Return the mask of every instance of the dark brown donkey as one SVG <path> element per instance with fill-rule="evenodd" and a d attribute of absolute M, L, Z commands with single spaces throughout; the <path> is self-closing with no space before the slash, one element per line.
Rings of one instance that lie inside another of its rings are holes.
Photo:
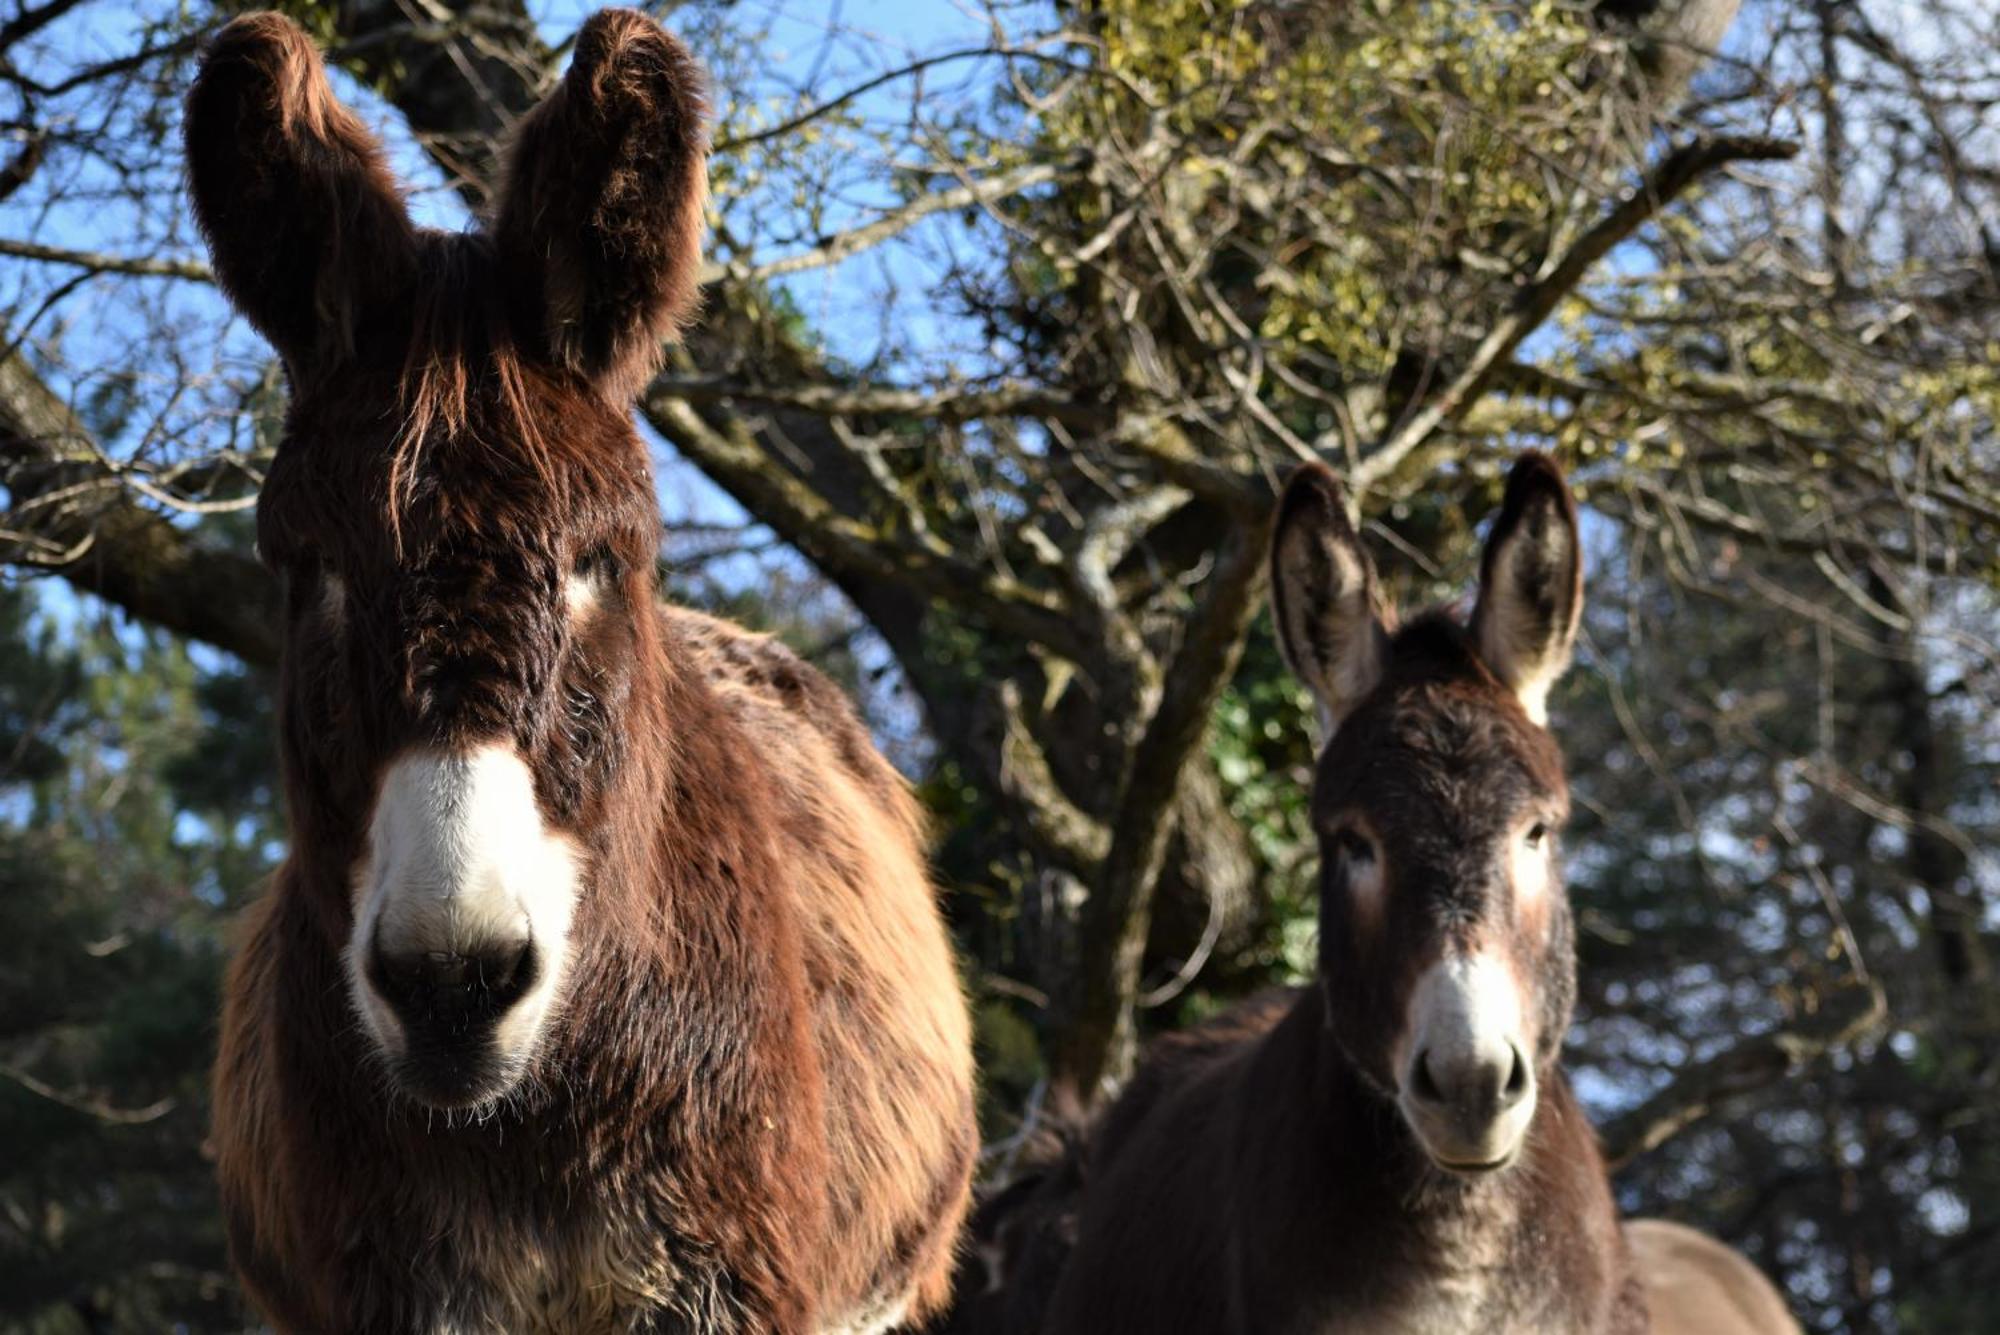
<path fill-rule="evenodd" d="M 287 582 L 281 752 L 294 848 L 249 922 L 227 986 L 216 1088 L 216 1145 L 234 1258 L 251 1296 L 282 1329 L 311 1332 L 877 1331 L 942 1296 L 975 1148 L 967 1015 L 922 858 L 919 813 L 836 689 L 778 644 L 655 602 L 658 503 L 627 403 L 692 304 L 706 182 L 700 72 L 680 46 L 640 13 L 614 10 L 589 20 L 566 78 L 520 126 L 492 220 L 473 235 L 415 229 L 369 132 L 335 100 L 305 33 L 275 14 L 238 18 L 216 37 L 187 106 L 193 201 L 224 288 L 286 360 L 293 402 L 258 510 L 259 551 Z"/>
<path fill-rule="evenodd" d="M 1315 695 L 1329 739 L 1318 761 L 1310 809 L 1321 847 L 1320 966 L 1314 986 L 1256 1001 L 1157 1045 L 1087 1147 L 1035 1180 L 984 1206 L 952 1330 L 1043 1330 L 1059 1335 L 1424 1331 L 1436 1335 L 1634 1335 L 1649 1328 L 1647 1293 L 1621 1228 L 1595 1139 L 1558 1066 L 1574 995 L 1575 951 L 1554 845 L 1567 805 L 1562 761 L 1543 720 L 1546 693 L 1568 664 L 1582 604 L 1575 508 L 1555 467 L 1532 455 L 1515 467 L 1486 550 L 1470 624 L 1436 611 L 1393 629 L 1332 473 L 1313 465 L 1295 475 L 1282 498 L 1273 544 L 1273 605 L 1285 657 Z M 1713 1325 L 1711 1335 L 1789 1328 L 1781 1303 L 1745 1261 L 1709 1242 L 1749 1275 L 1776 1324 Z M 1692 1258 L 1664 1296 L 1711 1284 L 1700 1272 L 1714 1257 Z M 1048 1238 L 1074 1230 L 1066 1262 Z M 1035 1314 L 1052 1287 L 1045 1325 Z"/>

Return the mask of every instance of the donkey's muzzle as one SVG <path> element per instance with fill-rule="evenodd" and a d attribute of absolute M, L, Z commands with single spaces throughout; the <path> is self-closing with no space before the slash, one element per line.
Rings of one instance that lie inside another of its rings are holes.
<path fill-rule="evenodd" d="M 426 950 L 400 953 L 383 949 L 378 939 L 367 964 L 368 982 L 400 1022 L 405 1040 L 396 1075 L 407 1092 L 425 1102 L 449 1107 L 483 1099 L 496 1075 L 495 1033 L 504 1017 L 533 989 L 542 966 L 532 940 L 500 942 L 469 950 Z"/>
<path fill-rule="evenodd" d="M 1427 969 L 1417 980 L 1410 1003 L 1408 1059 L 1399 1077 L 1401 1111 L 1424 1151 L 1440 1169 L 1470 1175 L 1504 1168 L 1517 1158 L 1534 1116 L 1537 1094 L 1531 1037 L 1522 1021 L 1526 1011 L 1514 970 L 1502 959 L 1486 954 L 1453 954 Z"/>
<path fill-rule="evenodd" d="M 572 836 L 548 827 L 540 810 L 535 773 L 511 742 L 494 742 L 462 750 L 413 749 L 389 762 L 380 779 L 364 854 L 353 870 L 354 916 L 346 958 L 350 996 L 366 1037 L 398 1094 L 440 1108 L 481 1108 L 504 1096 L 533 1069 L 558 1005 L 569 955 L 570 922 L 578 897 L 580 853 Z"/>
<path fill-rule="evenodd" d="M 1430 1153 L 1443 1167 L 1475 1173 L 1505 1165 L 1518 1147 L 1517 1116 L 1535 1093 L 1530 1062 L 1517 1044 L 1509 1042 L 1487 1049 L 1426 1049 L 1417 1055 L 1405 1084 L 1406 1103 Z"/>

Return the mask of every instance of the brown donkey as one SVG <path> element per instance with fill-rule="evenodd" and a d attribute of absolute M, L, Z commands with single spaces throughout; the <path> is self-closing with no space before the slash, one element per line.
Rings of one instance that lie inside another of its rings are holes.
<path fill-rule="evenodd" d="M 951 1330 L 1086 1335 L 1386 1331 L 1476 1335 L 1636 1335 L 1649 1329 L 1648 1291 L 1657 1308 L 1716 1296 L 1719 1254 L 1764 1321 L 1706 1326 L 1709 1335 L 1790 1329 L 1774 1290 L 1744 1260 L 1697 1234 L 1649 1223 L 1627 1248 L 1596 1141 L 1558 1066 L 1574 998 L 1575 950 L 1554 847 L 1568 801 L 1561 759 L 1543 718 L 1546 694 L 1569 660 L 1582 600 L 1576 510 L 1555 467 L 1532 455 L 1515 467 L 1485 553 L 1470 625 L 1438 611 L 1393 630 L 1378 607 L 1375 577 L 1330 471 L 1310 465 L 1292 478 L 1281 503 L 1273 543 L 1273 605 L 1285 657 L 1315 695 L 1329 739 L 1318 761 L 1310 812 L 1321 843 L 1320 969 L 1313 987 L 1260 999 L 1157 1045 L 1086 1147 L 985 1205 Z M 1670 1233 L 1711 1249 L 1664 1283 L 1634 1270 Z"/>
<path fill-rule="evenodd" d="M 692 304 L 706 181 L 700 71 L 650 18 L 612 10 L 584 25 L 568 76 L 520 126 L 495 214 L 481 233 L 449 235 L 412 226 L 375 140 L 333 96 L 307 36 L 275 14 L 236 19 L 214 41 L 189 100 L 186 131 L 194 204 L 225 290 L 286 360 L 293 402 L 257 513 L 260 552 L 287 583 L 280 725 L 292 853 L 250 919 L 226 988 L 214 1135 L 234 1258 L 250 1295 L 281 1329 L 312 1332 L 878 1331 L 942 1298 L 975 1150 L 967 1014 L 922 857 L 919 812 L 836 688 L 778 644 L 654 601 L 659 509 L 627 402 Z"/>

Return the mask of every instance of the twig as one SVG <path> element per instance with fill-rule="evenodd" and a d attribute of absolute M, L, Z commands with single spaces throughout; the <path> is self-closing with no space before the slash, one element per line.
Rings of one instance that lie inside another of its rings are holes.
<path fill-rule="evenodd" d="M 916 416 L 949 423 L 1008 416 L 1049 418 L 1084 429 L 1108 426 L 1113 419 L 1109 408 L 1079 401 L 1041 386 L 1007 382 L 986 388 L 845 386 L 836 384 L 771 385 L 742 382 L 720 375 L 665 376 L 654 380 L 653 391 L 708 405 L 729 400 L 788 407 L 825 415 Z"/>
<path fill-rule="evenodd" d="M 138 1125 L 154 1121 L 170 1112 L 177 1104 L 174 1098 L 166 1097 L 144 1107 L 133 1109 L 118 1108 L 98 1100 L 64 1092 L 9 1064 L 0 1063 L 0 1075 L 39 1097 L 70 1110 L 111 1125 Z"/>
<path fill-rule="evenodd" d="M 124 257 L 98 252 L 75 250 L 8 238 L 0 238 L 0 255 L 69 265 L 103 273 L 167 277 L 212 284 L 215 276 L 208 266 L 197 261 Z"/>
<path fill-rule="evenodd" d="M 1463 367 L 1419 409 L 1407 417 L 1377 449 L 1364 458 L 1349 480 L 1355 498 L 1384 480 L 1439 426 L 1467 411 L 1518 348 L 1597 262 L 1697 180 L 1731 162 L 1788 159 L 1798 152 L 1795 143 L 1762 136 L 1701 137 L 1670 152 L 1633 191 L 1583 234 L 1543 274 L 1520 288 L 1509 311 L 1494 324 Z"/>
<path fill-rule="evenodd" d="M 1064 164 L 1036 163 L 947 190 L 925 194 L 867 224 L 823 238 L 809 250 L 748 266 L 743 272 L 752 280 L 762 280 L 832 266 L 906 231 L 927 216 L 1002 199 L 1056 179 L 1065 171 Z M 703 268 L 703 282 L 712 282 L 730 272 L 729 266 L 709 264 Z"/>

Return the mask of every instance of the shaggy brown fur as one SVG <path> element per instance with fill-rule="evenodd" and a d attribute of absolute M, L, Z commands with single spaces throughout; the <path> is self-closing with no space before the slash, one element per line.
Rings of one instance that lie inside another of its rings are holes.
<path fill-rule="evenodd" d="M 1308 989 L 1260 997 L 1190 1031 L 1163 1037 L 1088 1138 L 1066 1127 L 1065 1145 L 979 1209 L 948 1330 L 961 1335 L 1379 1331 L 1635 1335 L 1650 1328 L 1645 1289 L 1620 1225 L 1594 1135 L 1558 1069 L 1575 990 L 1571 911 L 1558 886 L 1525 903 L 1508 893 L 1507 840 L 1536 821 L 1558 825 L 1567 796 L 1559 752 L 1522 704 L 1566 663 L 1582 598 L 1575 510 L 1554 466 L 1533 455 L 1515 469 L 1483 563 L 1481 597 L 1469 625 L 1435 611 L 1396 631 L 1378 615 L 1375 577 L 1329 471 L 1303 468 L 1285 491 L 1274 539 L 1273 603 L 1287 656 L 1337 726 L 1317 765 L 1311 811 L 1322 842 L 1319 979 Z M 1473 1177 L 1444 1171 L 1423 1151 L 1397 1104 L 1398 1043 L 1416 974 L 1446 948 L 1474 942 L 1507 960 L 1533 1013 L 1526 1032 L 1541 1088 L 1524 1147 L 1511 1165 Z M 1380 889 L 1358 891 L 1353 831 L 1365 829 L 1385 876 Z"/>
<path fill-rule="evenodd" d="M 374 140 L 333 97 L 306 35 L 275 14 L 239 18 L 217 36 L 189 101 L 188 150 L 194 201 L 226 290 L 287 359 L 294 402 L 259 508 L 259 551 L 288 584 L 280 735 L 294 850 L 248 922 L 226 988 L 214 1131 L 234 1257 L 249 1293 L 279 1327 L 297 1332 L 873 1330 L 906 1303 L 920 1312 L 943 1297 L 975 1150 L 968 1018 L 922 857 L 919 813 L 837 689 L 777 643 L 653 601 L 659 518 L 647 456 L 628 419 L 627 396 L 692 302 L 703 182 L 699 72 L 679 45 L 641 14 L 611 10 L 585 25 L 568 78 L 524 124 L 491 231 L 459 237 L 411 228 Z M 340 954 L 352 928 L 352 879 L 382 766 L 409 747 L 453 748 L 505 741 L 529 762 L 543 820 L 579 847 L 585 868 L 573 921 L 568 991 L 518 1089 L 470 1117 L 429 1112 L 383 1084 L 350 1006 Z M 585 616 L 565 610 L 564 581 L 586 574 L 604 591 Z"/>

